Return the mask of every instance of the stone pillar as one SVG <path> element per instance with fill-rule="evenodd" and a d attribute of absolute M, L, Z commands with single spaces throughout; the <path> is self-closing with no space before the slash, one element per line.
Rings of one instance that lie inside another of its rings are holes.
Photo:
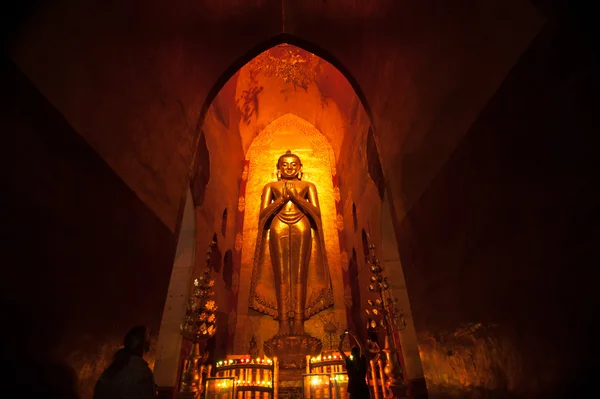
<path fill-rule="evenodd" d="M 191 278 L 194 263 L 195 243 L 195 215 L 193 201 L 190 193 L 188 192 L 180 234 L 166 301 L 159 333 L 154 371 L 155 381 L 159 388 L 159 393 L 168 396 L 167 392 L 171 392 L 177 383 L 177 375 L 179 364 L 182 339 L 180 332 L 180 325 L 185 314 L 186 303 L 188 298 Z"/>
<path fill-rule="evenodd" d="M 411 397 L 417 397 L 422 398 L 427 396 L 423 370 L 419 352 L 417 338 L 407 291 L 394 228 L 390 210 L 390 205 L 388 201 L 386 192 L 382 206 L 382 259 L 390 285 L 393 296 L 398 299 L 398 303 L 397 307 L 404 312 L 404 318 L 406 322 L 406 328 L 399 332 L 400 344 L 406 370 L 403 370 L 408 380 L 408 395 Z"/>

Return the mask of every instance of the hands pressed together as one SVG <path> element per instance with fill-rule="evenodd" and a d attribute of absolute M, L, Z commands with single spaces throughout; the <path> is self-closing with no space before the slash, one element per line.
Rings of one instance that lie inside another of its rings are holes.
<path fill-rule="evenodd" d="M 298 193 L 293 183 L 287 182 L 285 182 L 283 188 L 283 200 L 286 201 L 292 200 L 293 201 L 298 199 Z"/>

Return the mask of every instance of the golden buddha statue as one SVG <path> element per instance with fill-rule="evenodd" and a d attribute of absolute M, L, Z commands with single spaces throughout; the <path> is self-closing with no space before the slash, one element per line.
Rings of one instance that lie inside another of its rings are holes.
<path fill-rule="evenodd" d="M 299 157 L 289 150 L 277 160 L 278 181 L 266 184 L 262 193 L 259 220 L 259 225 L 250 296 L 250 307 L 258 311 L 275 317 L 279 322 L 279 335 L 304 335 L 304 321 L 313 315 L 333 305 L 333 298 L 324 245 L 320 209 L 315 184 L 302 180 L 302 165 Z"/>

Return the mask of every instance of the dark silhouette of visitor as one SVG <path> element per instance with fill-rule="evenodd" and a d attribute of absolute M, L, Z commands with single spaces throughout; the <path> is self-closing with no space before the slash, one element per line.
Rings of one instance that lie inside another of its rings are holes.
<path fill-rule="evenodd" d="M 117 351 L 112 362 L 102 374 L 96 384 L 94 392 L 94 399 L 150 399 L 155 397 L 156 389 L 153 373 L 148 364 L 143 358 L 144 354 L 149 351 L 150 345 L 150 336 L 147 328 L 143 326 L 137 326 L 130 330 L 126 335 L 124 341 L 124 348 Z"/>
<path fill-rule="evenodd" d="M 348 387 L 347 391 L 350 399 L 370 399 L 370 391 L 366 381 L 367 371 L 367 362 L 361 345 L 356 335 L 346 329 L 343 335 L 341 335 L 338 350 L 345 362 L 348 378 Z M 346 336 L 352 337 L 355 341 L 357 345 L 352 347 L 350 356 L 347 356 L 344 352 L 342 348 Z"/>
<path fill-rule="evenodd" d="M 380 357 L 381 353 L 377 332 L 377 323 L 373 319 L 369 318 L 367 322 L 367 351 L 371 354 L 370 359 L 377 363 Z"/>

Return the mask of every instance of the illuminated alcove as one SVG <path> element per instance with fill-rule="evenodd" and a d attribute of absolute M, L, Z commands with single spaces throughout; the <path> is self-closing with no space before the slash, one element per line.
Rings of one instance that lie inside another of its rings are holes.
<path fill-rule="evenodd" d="M 314 183 L 317 189 L 323 225 L 327 261 L 329 266 L 335 302 L 334 308 L 323 311 L 316 317 L 307 320 L 305 327 L 308 333 L 326 342 L 327 337 L 323 327 L 322 318 L 334 319 L 340 326 L 346 326 L 346 310 L 344 304 L 344 284 L 341 266 L 336 204 L 339 200 L 339 189 L 334 186 L 332 177 L 335 173 L 333 149 L 325 136 L 307 121 L 293 114 L 285 114 L 272 122 L 254 138 L 247 152 L 246 158 L 248 166 L 247 181 L 244 196 L 244 215 L 242 235 L 242 247 L 240 276 L 251 276 L 258 228 L 258 216 L 262 189 L 267 183 L 276 181 L 275 161 L 290 148 L 303 162 L 303 179 Z M 234 337 L 234 353 L 244 353 L 253 335 L 259 346 L 266 340 L 277 333 L 277 322 L 271 317 L 247 310 L 248 294 L 250 287 L 250 278 L 242 278 L 240 282 L 240 293 L 238 299 L 236 333 Z"/>
<path fill-rule="evenodd" d="M 275 165 L 279 156 L 289 149 L 301 157 L 306 179 L 316 184 L 322 209 L 324 234 L 334 295 L 334 307 L 309 318 L 306 323 L 306 331 L 322 340 L 325 350 L 332 345 L 324 331 L 324 323 L 331 323 L 341 330 L 347 326 L 364 338 L 366 300 L 374 295 L 367 290 L 370 273 L 362 256 L 358 257 L 352 271 L 354 279 L 350 281 L 349 267 L 355 251 L 361 252 L 363 229 L 377 247 L 382 263 L 389 262 L 388 274 L 395 295 L 400 301 L 409 327 L 400 334 L 409 377 L 416 380 L 423 377 L 393 226 L 384 226 L 384 218 L 390 223 L 388 206 L 377 146 L 369 118 L 354 88 L 340 71 L 327 61 L 298 47 L 283 44 L 262 52 L 232 75 L 215 97 L 206 113 L 191 178 L 191 196 L 186 207 L 195 218 L 194 258 L 188 263 L 188 271 L 173 275 L 158 340 L 155 372 L 158 385 L 167 387 L 176 384 L 182 356 L 188 349 L 179 335 L 179 323 L 183 316 L 192 278 L 205 267 L 205 248 L 216 234 L 221 254 L 228 254 L 228 277 L 215 272 L 215 299 L 218 306 L 218 332 L 212 346 L 211 361 L 230 353 L 248 353 L 251 340 L 259 345 L 276 333 L 276 321 L 248 308 L 248 302 L 261 190 L 265 183 L 275 180 Z M 224 227 L 224 209 L 228 216 Z M 361 315 L 351 315 L 357 309 Z"/>

